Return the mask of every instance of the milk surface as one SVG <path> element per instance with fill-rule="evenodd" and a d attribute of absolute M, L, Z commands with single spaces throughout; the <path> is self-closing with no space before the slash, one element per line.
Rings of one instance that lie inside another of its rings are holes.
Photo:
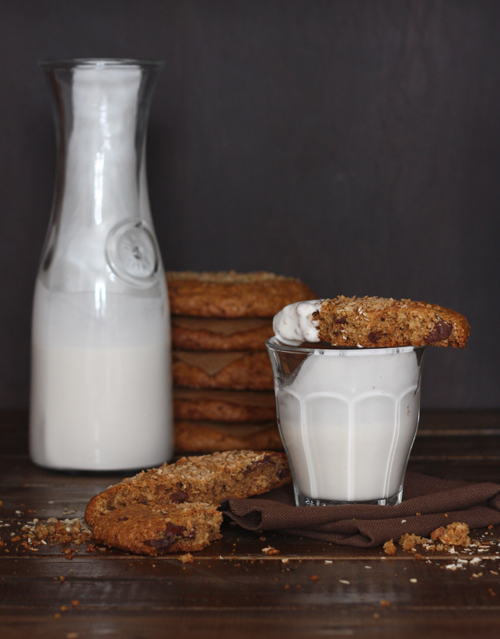
<path fill-rule="evenodd" d="M 39 281 L 36 286 L 32 346 L 32 374 L 30 432 L 30 455 L 35 463 L 52 468 L 82 470 L 106 470 L 136 468 L 158 465 L 172 456 L 172 419 L 171 412 L 169 324 L 166 312 L 158 299 L 147 300 L 118 294 L 107 294 L 105 299 L 97 298 L 95 293 L 73 293 L 51 292 Z"/>
<path fill-rule="evenodd" d="M 281 432 L 292 466 L 295 487 L 302 495 L 314 500 L 345 502 L 356 502 L 388 499 L 400 491 L 408 457 L 418 424 L 420 399 L 419 364 L 415 350 L 410 348 L 347 350 L 311 350 L 310 354 L 294 372 L 285 384 L 275 385 Z"/>

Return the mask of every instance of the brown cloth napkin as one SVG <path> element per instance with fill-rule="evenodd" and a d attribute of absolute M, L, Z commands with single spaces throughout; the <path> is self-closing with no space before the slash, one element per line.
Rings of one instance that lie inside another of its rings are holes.
<path fill-rule="evenodd" d="M 396 506 L 358 505 L 295 507 L 292 486 L 287 486 L 270 492 L 263 496 L 247 499 L 231 499 L 222 506 L 222 511 L 242 527 L 253 531 L 274 530 L 293 535 L 344 545 L 360 547 L 377 547 L 391 539 L 398 540 L 405 532 L 427 537 L 436 528 L 455 522 L 467 523 L 471 529 L 500 524 L 500 485 L 493 483 L 471 483 L 437 478 L 408 471 L 405 477 L 403 502 Z"/>

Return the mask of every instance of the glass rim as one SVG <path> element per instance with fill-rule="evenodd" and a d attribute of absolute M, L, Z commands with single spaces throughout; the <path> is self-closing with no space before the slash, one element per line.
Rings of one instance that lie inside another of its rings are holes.
<path fill-rule="evenodd" d="M 57 59 L 39 60 L 38 65 L 45 69 L 58 69 L 56 68 L 66 69 L 78 67 L 79 68 L 125 68 L 142 67 L 161 68 L 164 64 L 163 60 L 138 59 L 120 58 L 75 58 L 73 59 Z"/>
<path fill-rule="evenodd" d="M 337 347 L 322 343 L 322 345 L 308 347 L 288 345 L 281 342 L 274 336 L 265 341 L 266 346 L 269 350 L 277 352 L 284 352 L 304 355 L 309 354 L 335 356 L 354 356 L 381 355 L 407 353 L 415 351 L 423 351 L 428 346 L 411 346 L 385 347 L 371 347 L 367 348 L 363 347 Z"/>

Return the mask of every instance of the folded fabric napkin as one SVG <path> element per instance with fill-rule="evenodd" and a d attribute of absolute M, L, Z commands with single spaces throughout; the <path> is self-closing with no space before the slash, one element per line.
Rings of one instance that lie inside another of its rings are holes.
<path fill-rule="evenodd" d="M 231 499 L 222 506 L 222 512 L 244 528 L 255 531 L 274 530 L 293 535 L 344 545 L 360 547 L 373 547 L 381 545 L 391 539 L 398 540 L 405 532 L 427 537 L 436 528 L 455 522 L 467 523 L 470 529 L 500 524 L 500 485 L 493 483 L 471 483 L 437 478 L 412 472 L 407 472 L 404 485 L 404 499 L 398 506 L 352 505 L 295 507 L 292 486 L 287 486 L 270 492 L 263 496 L 247 499 Z"/>

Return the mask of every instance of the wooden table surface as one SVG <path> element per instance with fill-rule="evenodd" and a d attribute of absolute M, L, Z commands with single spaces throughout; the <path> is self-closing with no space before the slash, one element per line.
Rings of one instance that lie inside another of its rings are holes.
<path fill-rule="evenodd" d="M 37 552 L 27 550 L 14 540 L 21 525 L 33 519 L 81 517 L 91 496 L 123 477 L 116 475 L 72 475 L 35 468 L 27 456 L 27 413 L 10 411 L 0 413 L 0 537 L 6 544 L 0 548 L 0 637 L 42 637 L 74 639 L 86 637 L 265 638 L 385 637 L 424 638 L 500 637 L 500 527 L 474 531 L 473 538 L 490 543 L 487 549 L 465 557 L 462 569 L 452 570 L 445 567 L 457 563 L 457 555 L 437 553 L 422 561 L 399 549 L 397 555 L 388 558 L 380 548 L 362 550 L 276 534 L 258 535 L 224 523 L 224 538 L 195 555 L 194 563 L 183 564 L 173 556 L 146 558 L 104 548 L 89 554 L 82 549 L 69 561 L 60 547 L 41 546 Z M 500 482 L 500 412 L 424 412 L 409 468 L 441 477 Z M 269 557 L 261 550 L 269 544 L 281 552 Z"/>

